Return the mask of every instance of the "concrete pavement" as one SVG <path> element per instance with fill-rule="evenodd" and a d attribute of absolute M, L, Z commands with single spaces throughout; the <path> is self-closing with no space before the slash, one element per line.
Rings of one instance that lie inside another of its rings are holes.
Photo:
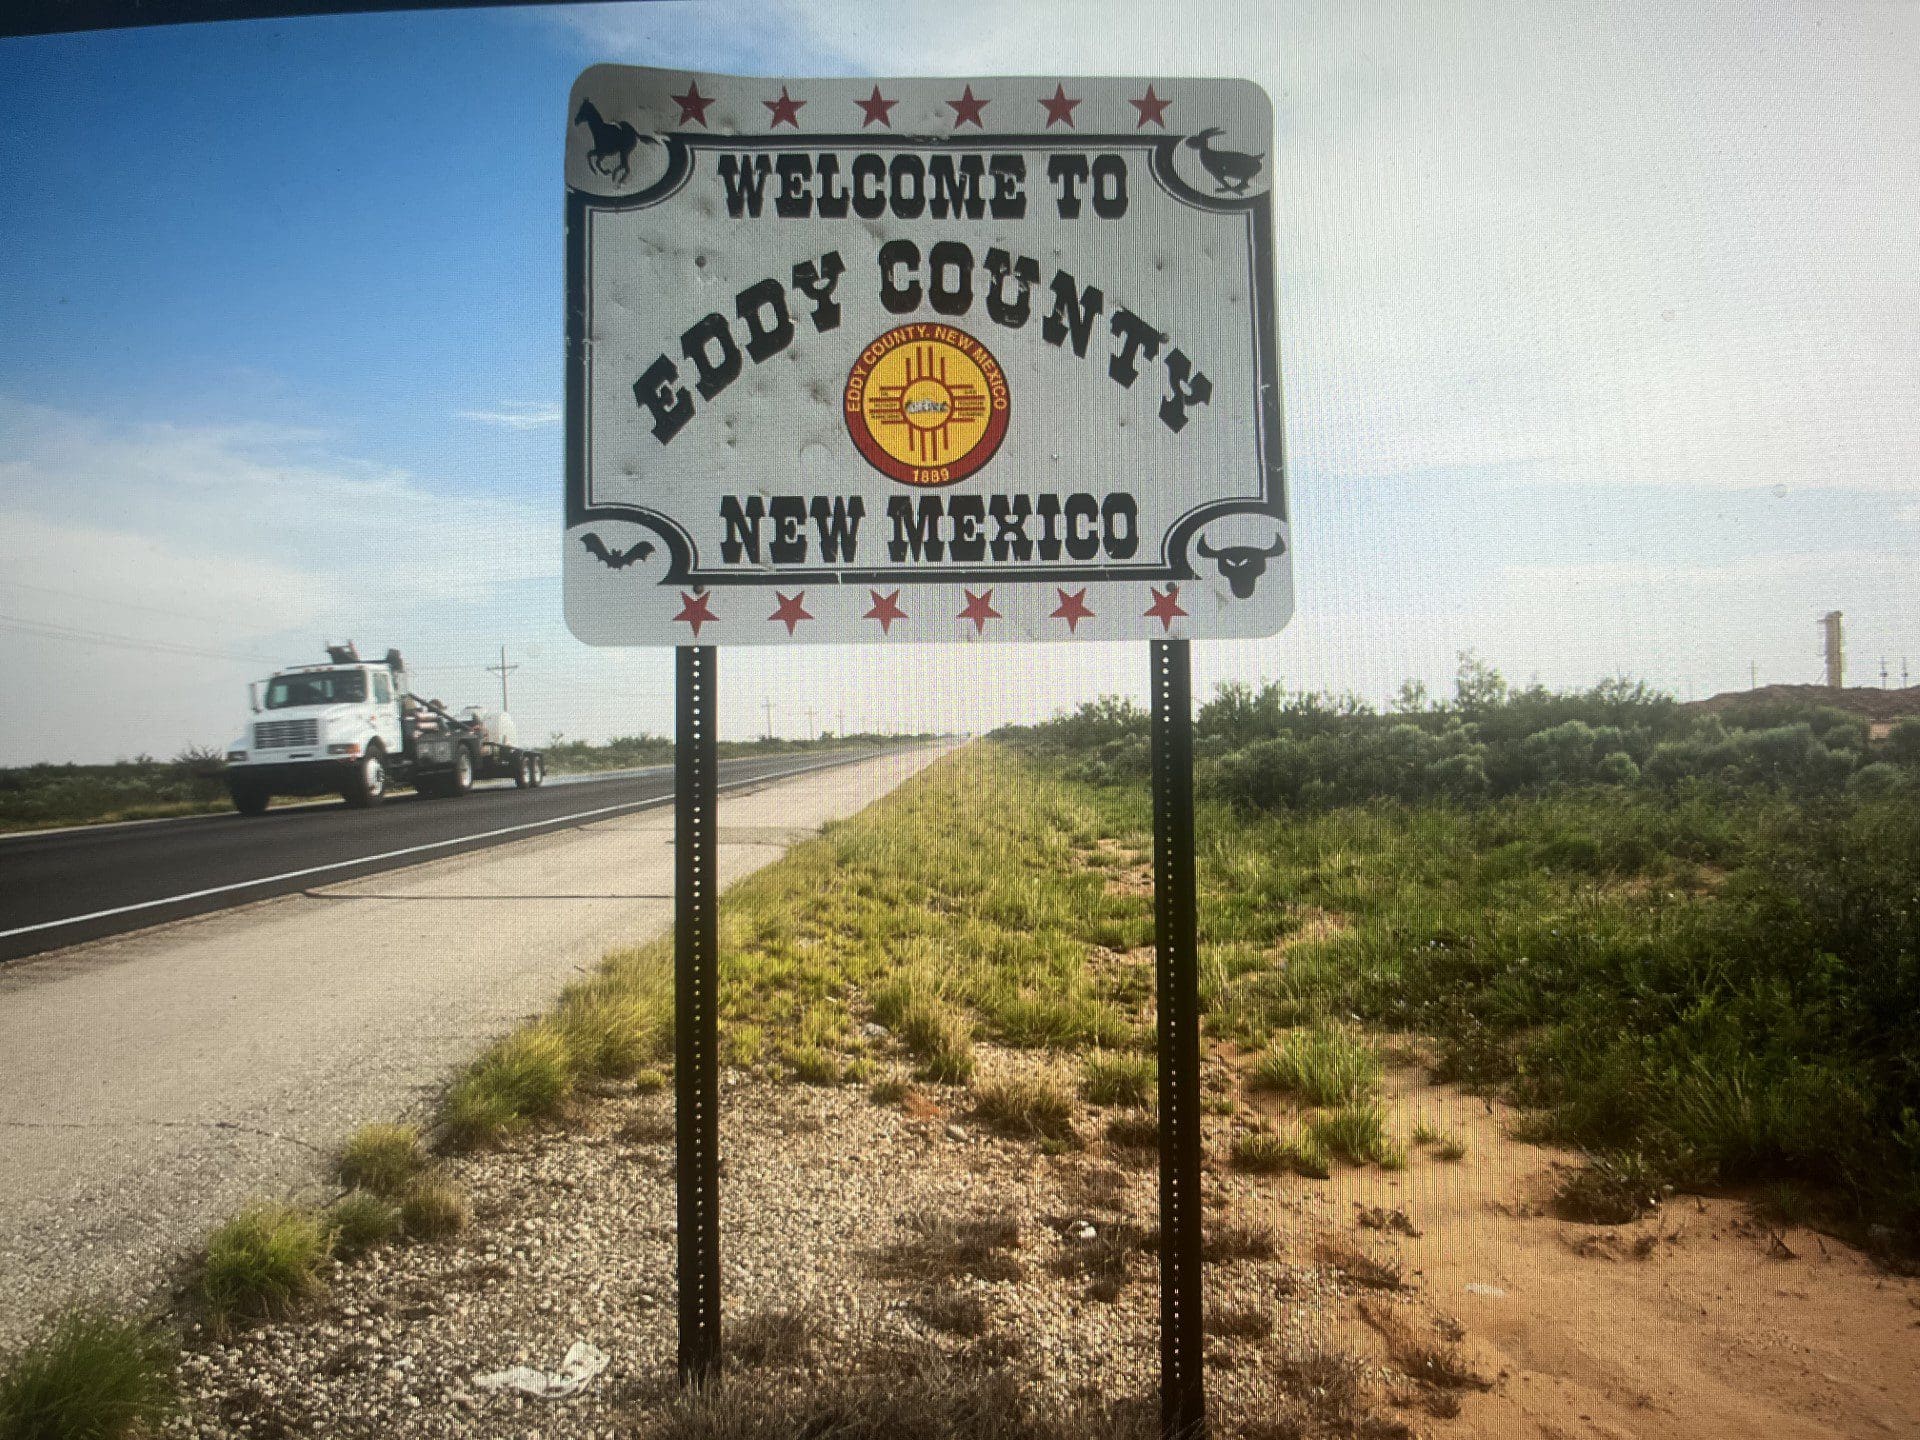
<path fill-rule="evenodd" d="M 120 1306 L 144 1297 L 208 1230 L 250 1197 L 319 1188 L 329 1150 L 357 1124 L 419 1112 L 454 1067 L 522 1018 L 537 1011 L 611 947 L 649 940 L 671 924 L 673 810 L 666 806 L 0 966 L 0 1346 L 52 1307 L 94 1293 Z M 789 844 L 881 797 L 950 747 L 927 747 L 721 797 L 720 875 L 725 885 L 777 858 Z"/>

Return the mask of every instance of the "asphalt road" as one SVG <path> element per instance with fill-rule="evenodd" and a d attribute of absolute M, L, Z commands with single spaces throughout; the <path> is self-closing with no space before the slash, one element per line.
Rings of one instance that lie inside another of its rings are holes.
<path fill-rule="evenodd" d="M 231 814 L 0 837 L 0 962 L 426 860 L 441 858 L 663 803 L 673 792 L 673 768 L 664 766 L 608 778 L 581 777 L 531 790 L 483 786 L 456 800 L 397 795 L 378 808 L 361 811 L 338 804 L 282 809 L 252 818 Z M 824 755 L 804 753 L 722 760 L 719 771 L 723 789 L 884 754 L 867 748 Z"/>

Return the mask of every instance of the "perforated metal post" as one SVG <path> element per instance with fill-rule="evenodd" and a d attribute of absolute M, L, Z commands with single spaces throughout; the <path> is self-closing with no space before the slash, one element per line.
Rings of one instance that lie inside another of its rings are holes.
<path fill-rule="evenodd" d="M 1205 1434 L 1205 1398 L 1203 1381 L 1200 1072 L 1190 664 L 1187 640 L 1152 641 L 1151 670 L 1152 763 L 1155 829 L 1155 904 L 1160 1140 L 1161 1387 L 1163 1436 L 1170 1440 L 1195 1440 Z"/>
<path fill-rule="evenodd" d="M 679 1376 L 682 1384 L 703 1384 L 718 1375 L 721 1337 L 719 1243 L 717 973 L 717 772 L 716 717 L 717 653 L 714 647 L 682 647 L 677 650 L 675 997 Z"/>

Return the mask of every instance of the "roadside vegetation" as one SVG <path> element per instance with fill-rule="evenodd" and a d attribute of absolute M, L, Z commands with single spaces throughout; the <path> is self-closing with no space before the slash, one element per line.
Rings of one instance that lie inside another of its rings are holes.
<path fill-rule="evenodd" d="M 672 736 L 643 733 L 611 738 L 603 743 L 568 739 L 557 733 L 543 750 L 552 773 L 588 773 L 671 764 L 674 746 Z M 931 734 L 897 735 L 854 731 L 841 736 L 827 731 L 812 739 L 772 738 L 718 742 L 717 751 L 723 758 L 836 749 L 848 746 L 896 744 L 934 739 Z"/>
<path fill-rule="evenodd" d="M 1376 1068 L 1351 1025 L 1431 1039 L 1439 1077 L 1497 1090 L 1528 1110 L 1527 1134 L 1585 1148 L 1596 1163 L 1567 1201 L 1578 1212 L 1631 1215 L 1667 1189 L 1789 1180 L 1831 1221 L 1920 1245 L 1920 1238 L 1920 829 L 1920 720 L 1901 720 L 1875 741 L 1855 715 L 1780 702 L 1700 714 L 1638 684 L 1614 681 L 1577 693 L 1518 687 L 1466 656 L 1453 697 L 1439 702 L 1410 687 L 1388 714 L 1354 700 L 1227 685 L 1197 715 L 1203 993 L 1210 1032 L 1259 1051 L 1252 1083 L 1318 1107 L 1309 1132 L 1332 1155 L 1397 1152 L 1366 1110 Z M 1147 717 L 1127 702 L 1104 701 L 1044 726 L 1003 735 L 1036 775 L 1067 780 L 1107 830 L 1146 824 Z M 1429 1151 L 1442 1160 L 1464 1155 L 1457 1139 L 1434 1135 Z"/>
<path fill-rule="evenodd" d="M 147 1322 L 120 1319 L 82 1308 L 55 1315 L 14 1354 L 0 1356 L 0 1440 L 127 1440 L 156 1432 L 179 1408 L 174 1373 L 178 1353 L 169 1335 Z"/>
<path fill-rule="evenodd" d="M 0 768 L 0 832 L 60 827 L 66 825 L 177 816 L 231 809 L 222 778 L 222 754 L 210 749 L 189 748 L 167 762 L 149 756 L 98 765 L 46 764 Z"/>

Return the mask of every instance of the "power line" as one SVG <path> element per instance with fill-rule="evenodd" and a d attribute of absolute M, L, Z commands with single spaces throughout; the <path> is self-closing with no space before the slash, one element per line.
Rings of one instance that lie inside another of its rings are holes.
<path fill-rule="evenodd" d="M 499 654 L 499 660 L 497 665 L 485 667 L 489 671 L 498 673 L 500 677 L 501 693 L 501 710 L 506 713 L 510 708 L 508 702 L 508 673 L 521 667 L 517 664 L 509 665 L 506 656 L 506 646 L 501 644 Z"/>
<path fill-rule="evenodd" d="M 0 629 L 34 637 L 155 654 L 270 664 L 274 661 L 259 654 L 218 650 L 170 641 L 153 640 L 9 615 L 0 615 Z"/>

